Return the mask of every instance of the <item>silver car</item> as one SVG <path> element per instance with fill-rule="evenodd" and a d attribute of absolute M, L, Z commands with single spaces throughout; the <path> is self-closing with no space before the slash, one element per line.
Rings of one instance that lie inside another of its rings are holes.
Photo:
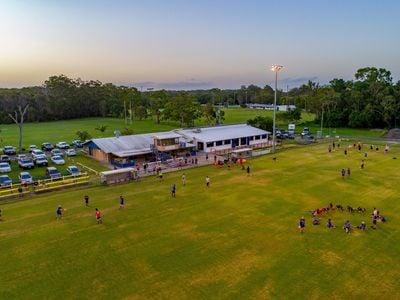
<path fill-rule="evenodd" d="M 0 173 L 6 173 L 11 172 L 11 168 L 9 163 L 7 162 L 4 162 L 0 163 Z"/>

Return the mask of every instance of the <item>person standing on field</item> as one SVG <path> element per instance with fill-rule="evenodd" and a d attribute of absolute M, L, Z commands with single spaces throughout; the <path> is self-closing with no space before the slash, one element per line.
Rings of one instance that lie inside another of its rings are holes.
<path fill-rule="evenodd" d="M 100 210 L 97 208 L 95 208 L 95 216 L 97 223 L 97 224 L 102 223 L 101 214 Z"/>
<path fill-rule="evenodd" d="M 171 196 L 174 198 L 176 198 L 176 186 L 174 183 L 171 188 Z"/>
<path fill-rule="evenodd" d="M 302 217 L 299 222 L 299 225 L 300 233 L 303 233 L 305 228 L 305 219 L 306 218 Z"/>
<path fill-rule="evenodd" d="M 209 187 L 210 187 L 210 180 L 209 176 L 206 176 L 206 186 Z"/>
<path fill-rule="evenodd" d="M 182 183 L 185 187 L 186 181 L 186 177 L 184 173 L 182 176 Z"/>
<path fill-rule="evenodd" d="M 57 219 L 62 219 L 63 209 L 61 205 L 59 205 L 56 211 Z"/>
<path fill-rule="evenodd" d="M 120 208 L 119 206 L 120 209 L 124 208 L 124 205 L 125 201 L 122 195 L 120 197 Z"/>
<path fill-rule="evenodd" d="M 84 196 L 85 206 L 88 207 L 89 205 L 89 196 L 87 195 Z"/>
<path fill-rule="evenodd" d="M 250 174 L 250 166 L 248 166 L 247 169 L 247 176 L 251 175 Z"/>

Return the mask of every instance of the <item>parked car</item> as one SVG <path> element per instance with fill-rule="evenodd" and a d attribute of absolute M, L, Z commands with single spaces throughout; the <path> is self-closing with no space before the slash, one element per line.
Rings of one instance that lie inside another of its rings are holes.
<path fill-rule="evenodd" d="M 64 152 L 59 149 L 54 149 L 52 150 L 51 151 L 51 155 L 54 156 L 64 156 Z"/>
<path fill-rule="evenodd" d="M 67 168 L 67 172 L 68 174 L 73 176 L 77 176 L 81 175 L 81 172 L 79 168 L 75 166 L 68 166 Z"/>
<path fill-rule="evenodd" d="M 9 156 L 7 155 L 1 155 L 0 158 L 0 162 L 11 162 L 11 160 Z"/>
<path fill-rule="evenodd" d="M 28 172 L 20 172 L 19 177 L 19 181 L 20 179 L 21 184 L 31 184 L 33 181 L 33 179 L 30 173 Z"/>
<path fill-rule="evenodd" d="M 70 147 L 68 143 L 64 142 L 60 142 L 56 144 L 56 147 L 60 149 L 69 149 Z"/>
<path fill-rule="evenodd" d="M 48 165 L 48 161 L 45 155 L 41 156 L 40 156 L 36 158 L 35 162 L 37 166 L 46 166 Z"/>
<path fill-rule="evenodd" d="M 7 162 L 1 162 L 0 165 L 0 173 L 4 173 L 11 172 L 11 168 L 9 163 Z"/>
<path fill-rule="evenodd" d="M 82 148 L 83 146 L 83 145 L 82 141 L 78 140 L 73 140 L 72 143 L 72 145 L 78 148 Z"/>
<path fill-rule="evenodd" d="M 12 182 L 11 178 L 7 175 L 0 175 L 0 186 L 3 187 L 10 187 L 12 186 Z"/>
<path fill-rule="evenodd" d="M 48 142 L 44 142 L 46 143 L 42 143 L 41 148 L 44 151 L 50 151 L 54 149 L 54 148 L 53 144 L 52 144 Z"/>
<path fill-rule="evenodd" d="M 31 158 L 25 157 L 26 158 L 22 158 L 18 160 L 18 164 L 21 168 L 26 169 L 30 169 L 34 168 L 34 162 Z"/>
<path fill-rule="evenodd" d="M 304 127 L 302 133 L 301 131 L 301 136 L 309 135 L 310 133 L 310 131 L 308 127 Z"/>
<path fill-rule="evenodd" d="M 53 179 L 61 179 L 61 173 L 56 169 L 58 168 L 52 167 L 47 167 L 46 170 L 46 177 Z"/>
<path fill-rule="evenodd" d="M 64 165 L 65 163 L 64 159 L 62 157 L 57 155 L 58 156 L 53 156 L 51 157 L 51 161 L 55 164 L 60 165 Z"/>
<path fill-rule="evenodd" d="M 5 155 L 16 155 L 16 148 L 12 146 L 4 146 L 3 151 Z"/>
<path fill-rule="evenodd" d="M 285 139 L 289 138 L 289 134 L 284 131 L 286 130 L 280 129 L 276 131 L 276 137 L 280 139 Z"/>
<path fill-rule="evenodd" d="M 45 154 L 42 150 L 36 149 L 31 152 L 33 153 L 31 153 L 34 160 L 38 158 L 36 157 L 40 157 L 45 156 Z"/>
<path fill-rule="evenodd" d="M 68 156 L 76 156 L 77 154 L 75 150 L 76 149 L 67 149 L 66 151 L 65 149 L 65 154 Z"/>
<path fill-rule="evenodd" d="M 20 159 L 24 159 L 29 157 L 25 154 L 18 154 L 17 157 L 18 162 Z"/>
<path fill-rule="evenodd" d="M 33 150 L 37 150 L 38 149 L 36 145 L 30 145 L 29 148 L 29 150 L 30 154 Z"/>

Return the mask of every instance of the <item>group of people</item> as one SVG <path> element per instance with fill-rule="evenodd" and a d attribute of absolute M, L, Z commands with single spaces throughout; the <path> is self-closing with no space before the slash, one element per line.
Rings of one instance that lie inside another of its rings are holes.
<path fill-rule="evenodd" d="M 59 204 L 56 210 L 56 216 L 57 220 L 61 220 L 66 209 L 65 209 L 60 205 Z M 102 216 L 101 211 L 97 208 L 95 208 L 95 217 L 97 224 L 103 223 L 102 222 Z M 120 194 L 119 203 L 119 209 L 123 209 L 125 204 L 125 200 L 123 196 L 121 195 Z M 89 196 L 86 194 L 84 197 L 84 203 L 86 207 L 89 207 Z"/>
<path fill-rule="evenodd" d="M 386 221 L 386 218 L 380 214 L 379 210 L 375 207 L 371 216 L 372 219 L 372 223 L 371 228 L 376 230 L 377 226 L 377 222 L 379 221 L 383 223 L 387 222 Z M 331 209 L 333 209 L 333 205 L 331 203 L 330 206 L 326 208 L 317 209 L 312 211 L 313 220 L 312 223 L 314 225 L 320 225 L 320 221 L 316 216 Z M 301 233 L 304 233 L 305 225 L 306 227 L 306 222 L 304 216 L 300 218 L 299 222 L 299 226 L 298 226 Z M 346 221 L 343 226 L 343 230 L 344 229 L 346 233 L 349 233 L 352 227 L 352 226 L 349 220 L 346 220 Z M 331 219 L 332 218 L 328 218 L 326 225 L 327 228 L 332 229 L 336 228 L 336 224 L 335 226 Z M 366 230 L 366 225 L 365 221 L 362 221 L 356 228 L 360 230 Z M 365 209 L 360 210 L 358 208 L 357 211 L 364 211 Z"/>

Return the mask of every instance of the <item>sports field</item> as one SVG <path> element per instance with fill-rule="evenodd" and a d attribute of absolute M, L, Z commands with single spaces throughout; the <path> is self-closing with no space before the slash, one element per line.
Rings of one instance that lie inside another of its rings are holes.
<path fill-rule="evenodd" d="M 342 141 L 341 149 L 329 153 L 327 144 L 287 150 L 276 154 L 276 161 L 269 155 L 248 161 L 251 168 L 250 177 L 238 167 L 229 169 L 209 166 L 186 170 L 187 184 L 183 187 L 180 179 L 183 171 L 165 174 L 163 181 L 150 177 L 132 183 L 110 187 L 96 187 L 62 191 L 26 199 L 0 203 L 4 215 L 0 224 L 0 299 L 400 299 L 399 190 L 400 149 L 393 146 L 388 154 L 363 148 L 368 154 L 363 171 L 359 165 L 364 155 L 351 147 L 346 158 L 343 151 L 346 146 Z M 364 214 L 332 211 L 320 217 L 322 225 L 312 226 L 310 210 L 327 206 L 330 202 L 344 206 L 365 207 L 368 211 Z M 378 223 L 376 231 L 370 228 L 372 207 L 377 207 L 387 219 L 387 224 Z M 368 229 L 364 232 L 354 228 L 347 235 L 341 227 L 347 219 L 355 226 L 365 219 Z M 103 224 L 97 224 L 93 214 L 96 206 L 103 212 Z M 63 220 L 56 220 L 56 208 L 60 204 L 65 208 Z M 298 223 L 300 216 L 306 217 L 305 233 L 299 233 Z M 340 169 L 351 167 L 351 175 L 341 179 Z M 328 217 L 337 225 L 337 229 L 326 229 L 325 224 Z M 171 198 L 170 190 L 173 183 L 177 183 L 177 198 Z M 119 209 L 119 195 L 126 198 L 125 208 Z M 84 207 L 83 195 L 90 195 L 90 207 Z M 207 174 L 211 179 L 211 186 L 207 188 L 204 181 Z"/>

